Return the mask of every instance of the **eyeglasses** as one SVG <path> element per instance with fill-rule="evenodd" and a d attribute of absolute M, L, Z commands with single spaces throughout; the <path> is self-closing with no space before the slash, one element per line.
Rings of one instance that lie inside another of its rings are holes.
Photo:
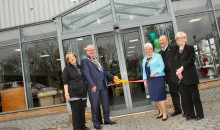
<path fill-rule="evenodd" d="M 176 39 L 176 40 L 185 39 L 185 37 L 179 37 L 177 38 Z"/>
<path fill-rule="evenodd" d="M 92 52 L 90 51 L 95 51 L 95 49 L 91 49 L 93 50 L 87 50 L 85 51 Z"/>

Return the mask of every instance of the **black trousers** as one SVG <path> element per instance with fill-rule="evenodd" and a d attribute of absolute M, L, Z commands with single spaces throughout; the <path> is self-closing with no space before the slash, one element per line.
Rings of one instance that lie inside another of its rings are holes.
<path fill-rule="evenodd" d="M 178 83 L 174 83 L 170 82 L 169 84 L 168 82 L 170 94 L 171 96 L 174 109 L 175 112 L 182 112 L 183 110 L 184 114 L 186 112 L 185 108 L 184 103 L 183 93 L 182 86 L 177 84 Z"/>
<path fill-rule="evenodd" d="M 182 86 L 183 90 L 183 94 L 186 106 L 186 112 L 189 116 L 194 117 L 195 117 L 196 114 L 197 115 L 198 116 L 203 118 L 204 117 L 203 108 L 201 101 L 199 92 L 197 84 L 193 84 L 191 85 L 184 85 Z M 197 113 L 195 114 L 195 111 Z"/>
<path fill-rule="evenodd" d="M 83 130 L 85 126 L 85 115 L 86 101 L 88 100 L 84 100 L 80 99 L 79 100 L 71 101 L 70 102 L 72 113 L 72 121 L 73 129 L 76 130 Z"/>

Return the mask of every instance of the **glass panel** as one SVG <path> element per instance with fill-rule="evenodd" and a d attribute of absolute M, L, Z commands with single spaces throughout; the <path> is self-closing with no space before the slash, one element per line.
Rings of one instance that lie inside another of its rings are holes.
<path fill-rule="evenodd" d="M 218 0 L 212 0 L 212 3 L 215 9 L 220 9 L 220 1 Z"/>
<path fill-rule="evenodd" d="M 62 20 L 63 30 L 71 30 L 79 28 L 83 28 L 98 25 L 108 23 L 113 21 L 111 8 L 110 4 L 110 0 L 97 0 L 93 2 L 63 17 L 62 16 Z"/>
<path fill-rule="evenodd" d="M 217 78 L 219 74 L 218 70 L 219 66 L 219 49 L 218 34 L 216 24 L 215 22 L 213 13 L 209 12 L 206 12 L 206 13 L 190 15 L 185 16 L 181 17 L 178 17 L 177 20 L 178 29 L 185 32 L 187 35 L 187 42 L 195 47 L 195 49 L 197 57 L 197 61 L 196 63 L 199 75 L 201 81 Z"/>
<path fill-rule="evenodd" d="M 73 53 L 77 54 L 78 60 L 80 65 L 80 61 L 86 57 L 87 55 L 86 51 L 85 49 L 88 44 L 92 44 L 93 43 L 92 41 L 92 37 L 90 36 L 83 36 L 85 37 L 73 38 L 75 39 L 64 40 L 63 43 L 64 56 L 69 52 L 75 52 Z"/>
<path fill-rule="evenodd" d="M 211 9 L 211 7 L 210 0 L 180 0 L 176 1 L 178 0 L 173 0 L 172 2 L 172 6 L 175 12 L 175 15 L 179 16 L 177 15 L 190 14 L 195 12 L 199 12 L 204 11 L 210 9 Z"/>
<path fill-rule="evenodd" d="M 165 14 L 167 13 L 167 8 L 165 0 L 114 0 L 115 9 L 116 13 L 116 17 L 117 21 L 130 20 L 134 19 L 138 19 L 151 16 Z"/>
<path fill-rule="evenodd" d="M 175 43 L 175 36 L 173 28 L 172 23 L 164 23 L 160 24 L 157 24 L 143 27 L 143 30 L 145 37 L 144 36 L 146 44 L 147 42 L 151 42 L 154 46 L 155 52 L 158 52 L 160 50 L 160 46 L 157 45 L 159 45 L 158 40 L 161 35 L 166 35 L 168 37 L 169 41 L 170 45 L 171 44 Z M 155 34 L 155 38 L 151 36 L 154 36 L 151 34 Z"/>
<path fill-rule="evenodd" d="M 129 30 L 124 33 L 121 34 L 121 38 L 124 52 L 125 61 L 127 70 L 128 80 L 131 81 L 142 80 L 142 67 L 143 53 L 142 46 L 141 42 L 139 29 L 131 29 L 133 30 Z M 129 83 L 130 90 L 131 94 L 133 107 L 136 107 L 148 105 L 150 104 L 150 100 L 146 100 L 146 96 L 145 89 L 143 82 L 139 82 L 141 83 Z"/>
<path fill-rule="evenodd" d="M 22 73 L 21 61 L 20 52 L 20 48 L 18 43 L 17 45 L 5 47 L 1 47 L 0 50 L 0 56 L 1 54 L 0 61 L 0 112 L 5 112 L 17 110 L 22 110 L 26 109 L 26 105 L 24 89 Z"/>
<path fill-rule="evenodd" d="M 107 71 L 111 72 L 113 75 L 117 75 L 120 79 L 121 77 L 119 65 L 118 56 L 116 47 L 115 36 L 113 35 L 109 35 L 103 37 L 95 36 L 99 55 L 99 57 L 101 57 L 105 63 Z M 109 87 L 108 86 L 108 91 L 110 107 L 111 111 L 115 110 L 124 109 L 126 108 L 125 104 L 125 100 L 123 90 L 123 88 L 121 84 L 119 85 L 113 85 Z"/>
<path fill-rule="evenodd" d="M 55 23 L 44 23 L 46 24 L 42 24 L 28 27 L 22 28 L 22 32 L 21 30 L 23 36 L 22 39 L 22 41 L 26 41 L 40 39 L 48 37 L 55 36 L 57 35 L 56 27 Z"/>
<path fill-rule="evenodd" d="M 41 41 L 38 41 L 22 44 L 23 56 L 24 68 L 26 84 L 26 88 L 28 104 L 29 108 L 46 106 L 63 103 L 64 102 L 63 93 L 63 86 L 61 82 L 62 81 L 61 74 L 60 58 L 58 44 L 56 37 L 55 39 L 45 39 Z"/>
<path fill-rule="evenodd" d="M 0 32 L 0 46 L 3 45 L 5 45 L 13 43 L 18 43 L 19 41 L 19 32 L 16 28 L 16 30 L 12 30 L 8 31 Z"/>

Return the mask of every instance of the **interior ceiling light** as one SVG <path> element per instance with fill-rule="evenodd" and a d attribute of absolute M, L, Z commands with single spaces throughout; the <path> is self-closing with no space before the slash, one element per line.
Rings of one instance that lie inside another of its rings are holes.
<path fill-rule="evenodd" d="M 128 47 L 128 48 L 132 49 L 136 47 L 137 46 L 132 46 Z"/>
<path fill-rule="evenodd" d="M 128 57 L 132 56 L 132 54 L 126 56 L 128 56 Z"/>
<path fill-rule="evenodd" d="M 137 42 L 139 40 L 137 39 L 133 39 L 133 40 L 128 41 L 130 42 Z"/>
<path fill-rule="evenodd" d="M 134 53 L 134 51 L 128 51 L 130 52 L 126 52 L 129 53 Z"/>
<path fill-rule="evenodd" d="M 56 61 L 60 61 L 62 59 L 56 59 Z"/>
<path fill-rule="evenodd" d="M 77 38 L 77 41 L 82 41 L 84 39 L 82 38 Z"/>
<path fill-rule="evenodd" d="M 201 20 L 203 18 L 194 18 L 196 19 L 192 19 L 188 22 L 196 22 Z"/>
<path fill-rule="evenodd" d="M 130 15 L 130 19 L 133 19 L 133 15 Z"/>
<path fill-rule="evenodd" d="M 46 54 L 44 55 L 40 55 L 40 57 L 47 57 L 51 55 Z"/>
<path fill-rule="evenodd" d="M 14 51 L 22 51 L 19 49 L 14 49 Z"/>
<path fill-rule="evenodd" d="M 96 20 L 98 21 L 96 22 L 101 23 L 101 20 L 99 19 Z"/>
<path fill-rule="evenodd" d="M 76 2 L 78 0 L 69 0 L 72 2 Z"/>

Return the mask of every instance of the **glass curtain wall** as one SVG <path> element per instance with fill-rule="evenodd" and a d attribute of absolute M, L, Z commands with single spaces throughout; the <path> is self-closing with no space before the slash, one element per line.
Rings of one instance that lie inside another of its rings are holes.
<path fill-rule="evenodd" d="M 0 61 L 0 112 L 5 112 L 18 110 L 22 110 L 26 109 L 25 93 L 24 88 L 22 73 L 21 61 L 20 52 L 20 48 L 19 44 L 15 44 L 13 45 L 2 47 L 0 47 L 0 56 L 1 54 Z"/>
<path fill-rule="evenodd" d="M 79 28 L 83 28 L 90 27 L 98 26 L 104 24 L 113 22 L 110 0 L 97 0 L 85 6 L 70 13 L 62 17 L 62 21 L 63 31 L 67 30 L 71 30 Z"/>
<path fill-rule="evenodd" d="M 114 3 L 116 15 L 116 19 L 117 21 L 121 21 L 137 19 L 146 18 L 146 17 L 159 15 L 166 14 L 168 13 L 166 4 L 165 0 L 114 0 Z"/>
<path fill-rule="evenodd" d="M 173 7 L 176 15 L 176 19 L 179 32 L 180 31 L 184 31 L 187 35 L 187 44 L 193 45 L 195 49 L 197 59 L 196 60 L 197 71 L 199 75 L 200 81 L 205 81 L 215 79 L 215 78 L 219 78 L 219 39 L 218 32 L 214 15 L 210 1 L 211 0 L 184 0 L 180 1 L 173 1 Z M 187 2 L 190 2 L 194 4 L 190 4 Z"/>
<path fill-rule="evenodd" d="M 22 55 L 24 70 L 25 85 L 28 105 L 28 108 L 41 107 L 47 106 L 64 103 L 63 90 L 61 75 L 60 57 L 59 52 L 58 41 L 56 37 L 56 27 L 55 23 L 49 23 L 39 24 L 37 25 L 21 28 L 22 53 Z"/>
<path fill-rule="evenodd" d="M 64 102 L 63 93 L 63 87 L 62 83 L 60 61 L 59 50 L 57 41 L 57 37 L 52 39 L 46 39 L 39 41 L 35 41 L 24 43 L 22 45 L 23 54 L 24 70 L 25 74 L 26 88 L 28 104 L 29 108 L 38 107 L 40 107 L 52 105 L 59 104 Z"/>
<path fill-rule="evenodd" d="M 0 113 L 2 112 L 6 112 L 26 109 L 25 93 L 24 89 L 22 73 L 22 67 L 21 62 L 20 51 L 19 36 L 19 32 L 16 28 L 15 30 L 0 32 L 0 53 L 1 57 L 0 58 Z"/>

